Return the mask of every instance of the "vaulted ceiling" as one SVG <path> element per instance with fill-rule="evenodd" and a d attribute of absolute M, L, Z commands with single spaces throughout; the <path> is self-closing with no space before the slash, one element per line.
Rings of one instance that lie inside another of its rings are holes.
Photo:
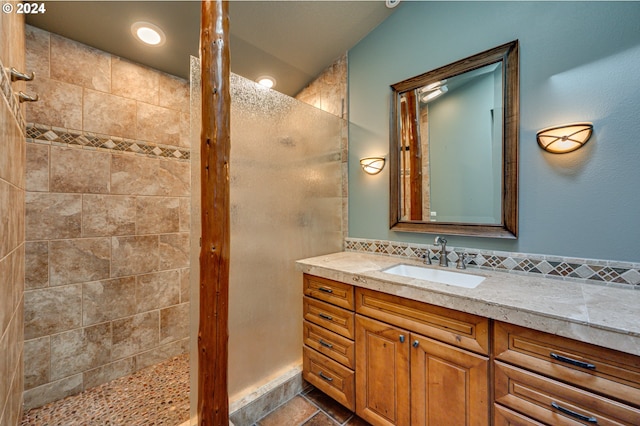
<path fill-rule="evenodd" d="M 245 1 L 237 0 L 230 3 L 230 29 L 231 71 L 250 79 L 267 74 L 276 78 L 278 91 L 294 96 L 336 59 L 352 47 L 394 11 L 385 6 L 385 1 Z M 46 3 L 46 14 L 28 15 L 27 23 L 99 49 L 180 77 L 189 78 L 189 56 L 199 56 L 200 1 L 52 1 Z M 159 47 L 146 46 L 132 37 L 131 26 L 135 21 L 148 21 L 162 28 L 167 37 L 166 43 Z"/>

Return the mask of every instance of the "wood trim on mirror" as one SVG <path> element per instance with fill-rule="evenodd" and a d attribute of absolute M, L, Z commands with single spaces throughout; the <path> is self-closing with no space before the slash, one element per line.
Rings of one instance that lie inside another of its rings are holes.
<path fill-rule="evenodd" d="M 518 171 L 519 119 L 519 45 L 517 40 L 511 42 L 392 85 L 389 159 L 390 171 L 390 229 L 395 231 L 429 233 L 515 239 L 518 234 Z M 501 224 L 489 224 L 459 223 L 405 221 L 401 220 L 401 202 L 400 198 L 401 172 L 399 162 L 399 111 L 400 95 L 436 81 L 442 80 L 501 61 L 503 68 L 503 104 L 502 177 Z"/>

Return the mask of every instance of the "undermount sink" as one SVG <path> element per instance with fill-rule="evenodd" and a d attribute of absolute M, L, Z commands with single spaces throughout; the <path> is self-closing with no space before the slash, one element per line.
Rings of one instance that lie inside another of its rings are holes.
<path fill-rule="evenodd" d="M 396 275 L 424 280 L 446 284 L 466 288 L 476 288 L 486 277 L 470 274 L 453 272 L 440 269 L 422 267 L 404 264 L 400 264 L 384 269 L 380 272 Z"/>

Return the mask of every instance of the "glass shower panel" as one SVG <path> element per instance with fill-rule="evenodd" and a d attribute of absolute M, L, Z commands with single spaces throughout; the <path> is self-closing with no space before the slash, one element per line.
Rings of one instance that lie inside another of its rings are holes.
<path fill-rule="evenodd" d="M 251 81 L 236 75 L 231 75 L 231 157 L 230 161 L 231 235 L 229 337 L 229 392 L 231 401 L 249 392 L 286 371 L 297 367 L 301 361 L 302 333 L 302 292 L 301 273 L 296 271 L 294 261 L 298 259 L 342 250 L 342 204 L 341 143 L 342 119 L 275 91 L 266 89 Z M 199 173 L 200 101 L 199 72 L 199 60 L 192 58 L 192 234 L 196 243 L 192 245 L 192 291 L 197 290 L 198 240 L 200 233 L 200 196 Z"/>

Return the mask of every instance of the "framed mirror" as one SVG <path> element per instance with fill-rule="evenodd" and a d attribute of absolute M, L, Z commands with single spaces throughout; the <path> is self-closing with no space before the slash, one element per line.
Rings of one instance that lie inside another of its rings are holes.
<path fill-rule="evenodd" d="M 390 228 L 397 231 L 435 233 L 503 238 L 518 238 L 518 164 L 519 96 L 518 44 L 517 40 L 392 85 L 390 151 Z"/>

